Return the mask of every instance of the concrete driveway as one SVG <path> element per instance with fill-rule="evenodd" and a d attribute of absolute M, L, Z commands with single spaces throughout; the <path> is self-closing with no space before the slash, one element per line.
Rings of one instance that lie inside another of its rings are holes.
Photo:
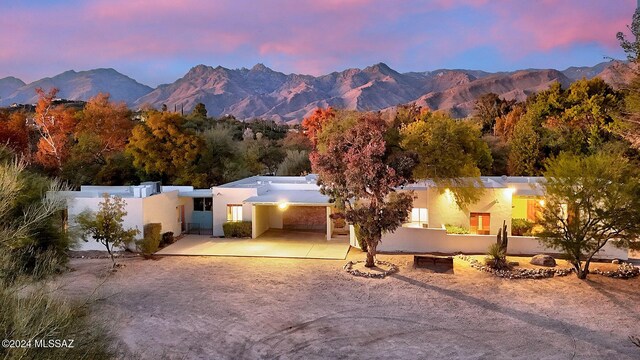
<path fill-rule="evenodd" d="M 160 255 L 214 256 L 256 257 L 295 258 L 326 259 L 345 259 L 350 247 L 347 239 L 343 239 L 327 241 L 324 233 L 297 231 L 291 231 L 270 229 L 261 236 L 255 239 L 237 239 L 215 238 L 204 235 L 187 235 L 175 243 L 163 248 L 155 254 Z"/>

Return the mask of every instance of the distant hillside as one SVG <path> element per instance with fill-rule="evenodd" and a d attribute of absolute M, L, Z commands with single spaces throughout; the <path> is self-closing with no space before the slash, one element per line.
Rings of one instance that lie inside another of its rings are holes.
<path fill-rule="evenodd" d="M 81 100 L 85 101 L 101 92 L 110 94 L 112 100 L 125 102 L 131 106 L 135 100 L 153 90 L 153 89 L 134 80 L 112 69 L 97 69 L 93 70 L 78 72 L 71 70 L 50 78 L 46 78 L 27 84 L 22 83 L 22 86 L 15 89 L 10 93 L 0 98 L 0 106 L 7 106 L 13 103 L 29 104 L 37 102 L 35 89 L 39 87 L 45 89 L 49 89 L 55 87 L 59 89 L 58 97 L 73 100 Z"/>
<path fill-rule="evenodd" d="M 204 103 L 210 116 L 232 115 L 240 119 L 264 118 L 295 123 L 300 121 L 318 107 L 332 107 L 367 111 L 393 108 L 399 104 L 414 103 L 436 110 L 441 109 L 450 111 L 455 117 L 465 117 L 471 113 L 475 99 L 490 91 L 508 99 L 525 100 L 531 93 L 543 90 L 556 80 L 566 86 L 577 79 L 599 77 L 617 87 L 627 82 L 631 74 L 625 63 L 607 62 L 590 67 L 571 67 L 562 71 L 550 69 L 530 69 L 511 72 L 491 73 L 477 70 L 443 69 L 431 71 L 399 73 L 382 62 L 362 69 L 354 68 L 319 76 L 280 73 L 259 63 L 251 68 L 231 69 L 201 65 L 193 67 L 181 78 L 172 83 L 161 85 L 153 89 L 111 69 L 99 69 L 80 72 L 68 71 L 53 77 L 26 84 L 15 78 L 0 79 L 0 106 L 7 106 L 13 103 L 32 103 L 36 101 L 35 88 L 40 87 L 47 89 L 55 86 L 60 89 L 59 97 L 74 100 L 86 100 L 100 92 L 109 92 L 113 100 L 122 101 L 133 107 L 150 106 L 159 108 L 165 103 L 170 110 L 175 107 L 190 112 L 198 102 Z"/>
<path fill-rule="evenodd" d="M 8 77 L 0 79 L 0 101 L 5 98 L 9 96 L 21 87 L 25 85 L 23 81 L 14 77 Z"/>

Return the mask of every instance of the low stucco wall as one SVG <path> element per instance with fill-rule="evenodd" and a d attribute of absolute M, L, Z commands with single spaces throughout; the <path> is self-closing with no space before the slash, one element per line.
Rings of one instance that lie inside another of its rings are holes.
<path fill-rule="evenodd" d="M 445 229 L 406 227 L 400 227 L 394 232 L 383 235 L 381 242 L 376 250 L 383 252 L 434 253 L 486 253 L 489 246 L 496 242 L 496 235 L 473 235 L 447 234 Z M 507 253 L 511 255 L 527 255 L 541 253 L 558 253 L 557 250 L 546 248 L 534 237 L 509 236 Z M 606 259 L 618 258 L 628 260 L 628 251 L 624 249 L 619 249 L 611 244 L 607 244 L 596 257 Z M 359 247 L 352 227 L 351 226 L 350 241 L 352 246 Z"/>

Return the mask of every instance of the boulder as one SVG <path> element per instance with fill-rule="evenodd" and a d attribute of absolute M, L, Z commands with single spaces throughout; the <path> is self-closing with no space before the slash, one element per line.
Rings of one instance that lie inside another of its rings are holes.
<path fill-rule="evenodd" d="M 540 255 L 536 255 L 531 259 L 530 263 L 534 265 L 553 267 L 557 266 L 556 265 L 556 262 L 554 258 L 549 255 L 539 254 Z"/>

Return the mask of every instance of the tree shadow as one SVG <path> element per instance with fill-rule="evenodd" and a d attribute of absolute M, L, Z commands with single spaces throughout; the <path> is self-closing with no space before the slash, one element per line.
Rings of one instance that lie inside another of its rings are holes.
<path fill-rule="evenodd" d="M 627 305 L 623 303 L 608 289 L 606 289 L 606 285 L 587 280 L 583 281 L 590 287 L 599 293 L 607 298 L 613 303 L 622 309 L 626 310 L 626 315 L 634 318 L 640 322 L 639 308 L 631 308 Z M 637 296 L 637 293 L 621 290 L 620 292 L 626 296 L 630 295 Z M 617 280 L 620 281 L 629 281 L 627 280 Z"/>
<path fill-rule="evenodd" d="M 593 344 L 611 351 L 617 354 L 627 356 L 632 354 L 623 352 L 618 348 L 610 344 L 605 343 L 602 339 L 610 338 L 610 334 L 601 333 L 582 326 L 551 318 L 511 308 L 504 307 L 486 300 L 480 299 L 466 294 L 456 290 L 447 289 L 413 279 L 407 277 L 399 274 L 394 274 L 389 276 L 391 277 L 418 287 L 445 295 L 457 300 L 465 302 L 488 311 L 495 312 L 537 327 L 547 329 L 562 335 L 569 335 L 575 339 L 579 339 L 585 342 Z M 620 338 L 621 342 L 627 339 Z"/>

